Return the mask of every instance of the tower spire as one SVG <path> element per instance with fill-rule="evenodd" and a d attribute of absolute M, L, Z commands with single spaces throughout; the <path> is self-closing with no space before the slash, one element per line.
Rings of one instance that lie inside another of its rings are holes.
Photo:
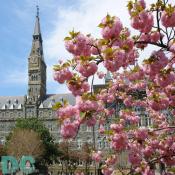
<path fill-rule="evenodd" d="M 37 10 L 36 17 L 36 21 L 35 23 L 34 34 L 32 35 L 36 36 L 37 35 L 41 35 L 40 25 L 39 16 L 39 7 L 37 4 L 36 9 Z"/>
<path fill-rule="evenodd" d="M 39 8 L 40 7 L 36 6 L 36 18 L 33 36 L 32 46 L 30 54 L 28 61 L 28 96 L 32 97 L 40 97 L 40 99 L 44 99 L 46 95 L 46 65 L 44 59 L 43 49 L 42 42 L 42 37 L 40 27 Z"/>
<path fill-rule="evenodd" d="M 35 16 L 39 17 L 39 6 L 38 5 L 36 6 L 37 10 L 37 15 Z"/>

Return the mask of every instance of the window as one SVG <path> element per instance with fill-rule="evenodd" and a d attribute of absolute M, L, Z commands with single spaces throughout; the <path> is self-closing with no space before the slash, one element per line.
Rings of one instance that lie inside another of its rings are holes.
<path fill-rule="evenodd" d="M 39 111 L 39 116 L 42 117 L 43 115 L 43 111 Z"/>
<path fill-rule="evenodd" d="M 77 140 L 77 146 L 79 150 L 82 146 L 82 141 L 81 140 Z"/>
<path fill-rule="evenodd" d="M 52 124 L 48 124 L 47 127 L 48 127 L 51 132 L 53 128 L 52 129 Z"/>
<path fill-rule="evenodd" d="M 19 113 L 17 114 L 20 119 L 21 116 L 21 112 L 17 112 Z"/>
<path fill-rule="evenodd" d="M 98 148 L 101 149 L 102 149 L 103 145 L 102 140 L 99 140 L 98 143 Z"/>
<path fill-rule="evenodd" d="M 87 143 L 88 141 L 88 144 L 92 144 L 92 139 L 88 139 Z"/>
<path fill-rule="evenodd" d="M 109 144 L 107 140 L 104 140 L 104 148 L 108 148 L 109 146 Z"/>
<path fill-rule="evenodd" d="M 152 121 L 150 117 L 146 114 L 145 114 L 141 116 L 139 122 L 139 126 L 143 126 L 148 127 L 152 125 Z"/>
<path fill-rule="evenodd" d="M 83 166 L 83 161 L 79 160 L 79 161 L 78 165 L 81 166 Z"/>

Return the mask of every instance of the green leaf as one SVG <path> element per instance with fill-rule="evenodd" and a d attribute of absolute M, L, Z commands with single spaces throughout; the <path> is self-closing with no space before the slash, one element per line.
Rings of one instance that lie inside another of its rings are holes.
<path fill-rule="evenodd" d="M 65 62 L 62 66 L 65 68 L 70 66 L 71 65 L 67 62 Z"/>
<path fill-rule="evenodd" d="M 86 112 L 80 112 L 80 117 L 83 118 L 86 116 Z"/>
<path fill-rule="evenodd" d="M 60 102 L 59 102 L 55 103 L 55 105 L 51 108 L 54 110 L 56 110 L 62 107 L 62 103 Z"/>
<path fill-rule="evenodd" d="M 104 133 L 106 135 L 112 135 L 113 133 L 113 131 L 111 130 L 105 130 Z"/>
<path fill-rule="evenodd" d="M 68 41 L 72 39 L 71 37 L 66 37 L 65 36 L 64 41 Z"/>
<path fill-rule="evenodd" d="M 127 7 L 129 11 L 132 10 L 133 6 L 133 2 L 131 1 L 129 1 L 127 5 Z"/>
<path fill-rule="evenodd" d="M 107 13 L 106 20 L 107 23 L 111 21 L 111 16 L 108 14 Z"/>
<path fill-rule="evenodd" d="M 63 102 L 64 106 L 67 106 L 69 104 L 67 100 L 64 99 Z"/>
<path fill-rule="evenodd" d="M 100 28 L 104 28 L 106 26 L 102 23 L 101 23 L 97 26 Z"/>
<path fill-rule="evenodd" d="M 60 69 L 60 65 L 54 65 L 53 68 L 54 71 L 59 71 Z"/>
<path fill-rule="evenodd" d="M 73 30 L 69 32 L 69 33 L 71 37 L 71 38 L 75 38 L 80 32 L 75 32 L 74 29 Z"/>
<path fill-rule="evenodd" d="M 108 54 L 112 54 L 113 53 L 113 49 L 112 48 L 108 48 L 104 50 L 103 53 Z"/>

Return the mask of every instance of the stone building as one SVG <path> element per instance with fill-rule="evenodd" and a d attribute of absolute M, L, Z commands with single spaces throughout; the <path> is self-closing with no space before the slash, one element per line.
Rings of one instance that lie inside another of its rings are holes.
<path fill-rule="evenodd" d="M 0 142 L 4 142 L 6 137 L 14 126 L 17 118 L 24 118 L 37 117 L 44 121 L 45 125 L 47 126 L 54 137 L 56 142 L 59 140 L 58 135 L 59 127 L 57 124 L 55 115 L 52 109 L 53 104 L 57 101 L 59 101 L 62 99 L 67 99 L 72 105 L 74 102 L 74 97 L 70 94 L 47 94 L 46 79 L 46 74 L 47 76 L 46 69 L 47 67 L 44 60 L 43 48 L 42 43 L 43 43 L 40 26 L 39 9 L 37 12 L 34 30 L 32 44 L 31 51 L 28 58 L 28 90 L 27 95 L 21 96 L 0 96 Z"/>

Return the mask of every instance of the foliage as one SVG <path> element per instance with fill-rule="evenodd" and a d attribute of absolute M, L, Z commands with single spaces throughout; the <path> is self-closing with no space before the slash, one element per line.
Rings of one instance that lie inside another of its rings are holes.
<path fill-rule="evenodd" d="M 5 145 L 0 144 L 0 157 L 3 156 L 7 155 L 6 154 L 6 150 L 4 146 Z M 0 160 L 1 160 L 1 159 L 0 158 Z"/>
<path fill-rule="evenodd" d="M 44 155 L 42 156 L 41 163 L 44 164 L 50 164 L 54 161 L 52 160 L 56 160 L 58 155 L 58 151 L 55 144 L 54 145 L 54 140 L 49 131 L 44 125 L 41 120 L 40 120 L 36 118 L 26 118 L 24 119 L 18 119 L 16 123 L 16 127 L 15 128 L 25 129 L 29 129 L 34 131 L 38 133 L 40 136 L 44 146 Z M 12 133 L 8 136 L 7 140 L 11 140 L 9 139 L 12 137 Z"/>
<path fill-rule="evenodd" d="M 74 173 L 77 167 L 79 162 L 79 158 L 80 154 L 79 153 L 75 148 L 72 143 L 67 142 L 63 142 L 58 145 L 58 148 L 60 152 L 59 162 L 60 161 L 62 165 L 62 173 L 64 172 L 66 174 L 70 173 Z"/>
<path fill-rule="evenodd" d="M 11 139 L 8 141 L 6 149 L 7 149 L 7 154 L 15 157 L 19 160 L 23 155 L 28 155 L 32 156 L 37 160 L 41 159 L 44 153 L 44 146 L 40 136 L 37 132 L 34 131 L 29 129 L 25 129 L 17 128 L 12 132 Z"/>

